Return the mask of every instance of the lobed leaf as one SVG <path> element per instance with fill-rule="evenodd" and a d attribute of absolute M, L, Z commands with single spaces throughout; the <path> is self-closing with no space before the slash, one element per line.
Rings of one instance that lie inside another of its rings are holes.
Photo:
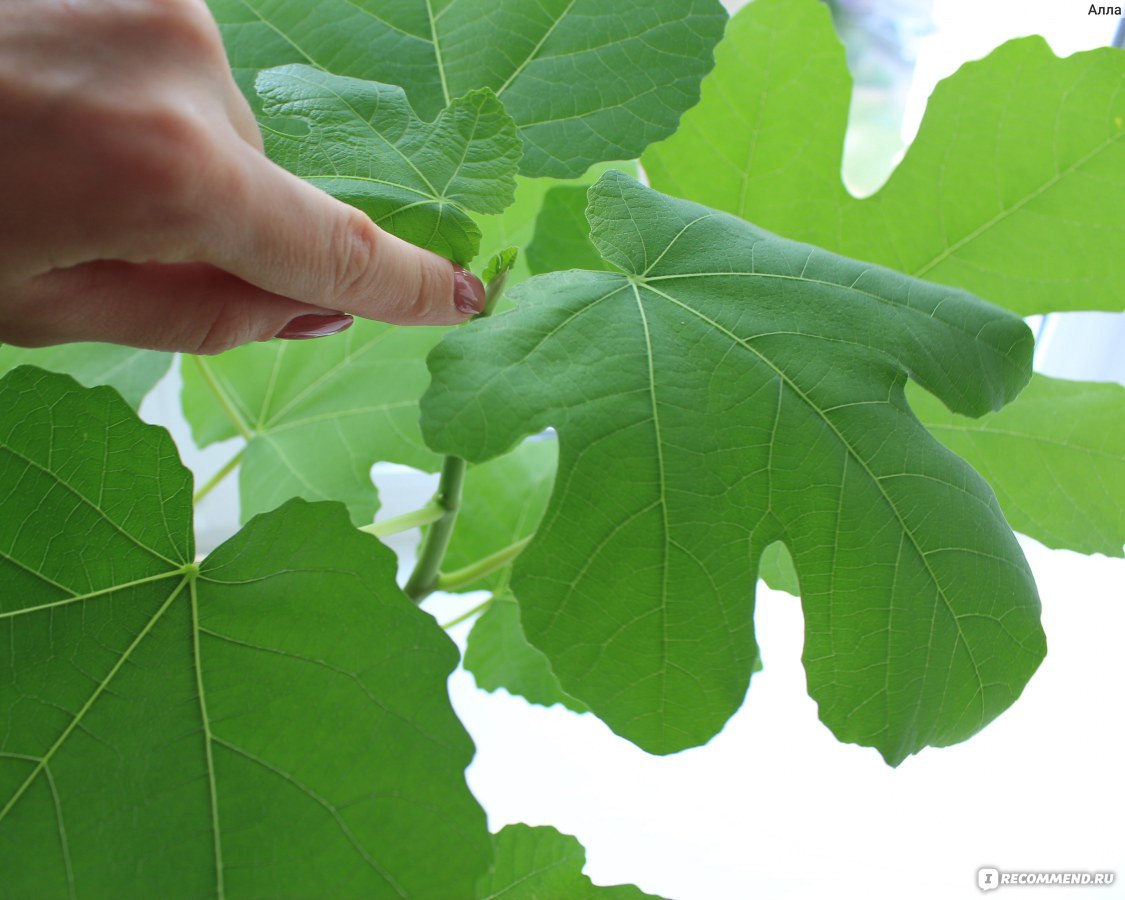
<path fill-rule="evenodd" d="M 265 147 L 274 161 L 337 198 L 359 208 L 382 227 L 405 240 L 464 264 L 477 254 L 481 234 L 468 212 L 499 213 L 514 200 L 515 176 L 522 150 L 511 119 L 490 90 L 479 90 L 453 101 L 429 124 L 415 116 L 401 88 L 329 74 L 308 66 L 294 65 L 260 72 L 255 85 L 263 102 Z"/>
<path fill-rule="evenodd" d="M 0 663 L 0 867 L 5 891 L 14 896 L 231 896 L 469 896 L 490 858 L 483 813 L 464 784 L 473 746 L 453 714 L 444 684 L 458 657 L 449 639 L 395 587 L 393 554 L 351 526 L 339 505 L 294 503 L 254 521 L 200 564 L 193 562 L 190 479 L 166 431 L 141 424 L 111 390 L 83 390 L 68 378 L 22 367 L 0 381 L 0 499 L 0 635 L 9 651 Z"/>
<path fill-rule="evenodd" d="M 495 253 L 490 256 L 480 277 L 486 286 L 502 275 L 509 275 L 515 267 L 519 258 L 519 249 L 515 247 L 507 247 Z"/>
<path fill-rule="evenodd" d="M 495 861 L 491 870 L 478 884 L 476 896 L 484 900 L 501 897 L 511 900 L 539 900 L 547 898 L 566 898 L 572 900 L 607 898 L 611 900 L 659 900 L 632 885 L 598 886 L 582 873 L 586 858 L 585 850 L 576 838 L 559 832 L 551 827 L 533 827 L 517 824 L 507 826 L 493 837 Z"/>
<path fill-rule="evenodd" d="M 208 0 L 223 33 L 234 75 L 247 93 L 259 70 L 292 63 L 309 64 L 335 74 L 402 86 L 422 117 L 434 117 L 457 97 L 484 87 L 492 90 L 514 119 L 524 146 L 521 173 L 532 176 L 575 177 L 595 162 L 638 157 L 645 146 L 674 132 L 682 112 L 698 102 L 700 81 L 712 66 L 711 50 L 721 37 L 727 14 L 716 0 L 559 0 Z"/>
<path fill-rule="evenodd" d="M 907 389 L 915 413 L 936 436 L 986 476 L 1012 527 L 1052 547 L 1120 556 L 1125 534 L 1117 485 L 1125 482 L 1121 464 L 1122 422 L 1125 418 L 1125 393 L 1113 384 L 1064 382 L 1035 375 L 1028 389 L 1000 413 L 975 421 L 952 413 L 939 401 L 921 391 Z M 551 212 L 552 203 L 569 205 L 574 201 L 559 187 L 547 195 L 529 252 L 542 240 L 550 255 L 549 264 L 558 270 L 582 265 L 593 251 L 588 223 Z M 765 549 L 759 576 L 774 588 L 798 595 L 796 576 L 781 543 Z"/>
<path fill-rule="evenodd" d="M 841 739 L 875 746 L 893 764 L 927 745 L 946 745 L 973 735 L 1014 700 L 1044 655 L 1038 598 L 1023 556 L 984 480 L 929 436 L 908 408 L 902 389 L 908 376 L 956 411 L 978 415 L 1012 400 L 1030 376 L 1031 333 L 1019 319 L 965 294 L 775 237 L 736 218 L 656 193 L 611 172 L 589 191 L 593 245 L 622 272 L 568 272 L 534 278 L 516 289 L 514 311 L 451 333 L 429 358 L 434 381 L 422 402 L 424 436 L 432 448 L 482 462 L 549 424 L 559 430 L 559 469 L 550 506 L 536 536 L 515 564 L 512 581 L 529 641 L 547 655 L 564 691 L 580 699 L 619 733 L 652 752 L 667 753 L 708 740 L 740 705 L 758 655 L 752 628 L 753 586 L 762 549 L 779 539 L 790 549 L 801 581 L 806 627 L 804 662 L 821 717 Z"/>
<path fill-rule="evenodd" d="M 813 0 L 755 0 L 734 17 L 716 54 L 716 68 L 703 84 L 701 103 L 686 115 L 676 135 L 647 151 L 642 162 L 654 187 L 740 216 L 786 236 L 944 284 L 964 288 L 1023 315 L 1054 310 L 1125 310 L 1125 218 L 1125 54 L 1112 47 L 1057 58 L 1039 36 L 1013 40 L 939 84 L 931 97 L 918 134 L 886 184 L 869 199 L 849 195 L 839 179 L 852 81 L 827 8 Z"/>
<path fill-rule="evenodd" d="M 239 471 L 243 522 L 292 498 L 344 501 L 356 525 L 370 524 L 378 505 L 369 470 L 376 461 L 391 461 L 435 472 L 441 460 L 424 446 L 419 432 L 417 403 L 429 380 L 424 360 L 445 329 L 407 328 L 359 320 L 346 332 L 328 341 L 275 341 L 247 345 L 213 358 L 187 358 L 184 368 L 183 410 L 200 447 L 241 435 L 248 441 Z"/>

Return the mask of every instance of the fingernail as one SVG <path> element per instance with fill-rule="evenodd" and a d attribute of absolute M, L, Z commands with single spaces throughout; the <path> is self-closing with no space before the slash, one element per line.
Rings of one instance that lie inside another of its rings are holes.
<path fill-rule="evenodd" d="M 453 264 L 454 278 L 454 302 L 457 309 L 462 313 L 470 316 L 479 314 L 484 310 L 486 299 L 485 291 L 482 281 L 462 266 Z"/>
<path fill-rule="evenodd" d="M 317 314 L 306 314 L 293 319 L 280 331 L 276 334 L 277 338 L 289 340 L 311 339 L 336 334 L 345 330 L 353 324 L 353 317 L 346 314 L 321 315 Z"/>

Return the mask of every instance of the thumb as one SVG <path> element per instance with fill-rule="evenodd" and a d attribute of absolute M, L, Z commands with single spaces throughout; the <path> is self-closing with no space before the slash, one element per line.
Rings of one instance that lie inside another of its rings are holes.
<path fill-rule="evenodd" d="M 482 282 L 462 268 L 435 254 L 405 242 L 376 226 L 364 213 L 337 200 L 276 165 L 246 144 L 231 153 L 232 175 L 210 207 L 219 219 L 205 224 L 207 234 L 196 244 L 204 249 L 198 261 L 210 263 L 266 291 L 310 304 L 396 324 L 450 325 L 462 322 L 483 309 L 485 296 Z"/>

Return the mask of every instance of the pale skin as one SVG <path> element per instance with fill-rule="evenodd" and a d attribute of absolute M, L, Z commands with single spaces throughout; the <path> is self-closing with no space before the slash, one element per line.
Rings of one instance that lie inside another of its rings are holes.
<path fill-rule="evenodd" d="M 445 325 L 463 322 L 484 303 L 480 282 L 448 261 L 387 234 L 361 214 L 284 171 L 264 157 L 259 129 L 228 68 L 219 32 L 203 0 L 1 0 L 0 19 L 0 342 L 32 347 L 79 341 L 105 341 L 140 347 L 209 354 L 273 336 L 306 337 L 343 330 L 354 315 L 399 324 Z"/>

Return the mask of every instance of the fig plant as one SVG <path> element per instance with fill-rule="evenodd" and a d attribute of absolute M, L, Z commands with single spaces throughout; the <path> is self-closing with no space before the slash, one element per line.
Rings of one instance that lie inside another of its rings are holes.
<path fill-rule="evenodd" d="M 444 681 L 458 662 L 455 646 L 417 602 L 434 591 L 486 590 L 463 662 L 483 686 L 591 713 L 648 752 L 668 753 L 707 742 L 738 708 L 759 662 L 752 617 L 758 576 L 799 593 L 806 623 L 805 670 L 823 722 L 842 740 L 874 747 L 893 766 L 920 749 L 966 740 L 1015 701 L 1046 653 L 1036 588 L 1011 526 L 1053 546 L 1120 555 L 1125 534 L 1125 391 L 1033 376 L 1027 312 L 1124 307 L 1125 56 L 1113 49 L 1058 59 L 1036 38 L 1013 42 L 939 86 L 917 139 L 889 183 L 871 199 L 851 198 L 838 179 L 850 81 L 826 9 L 814 0 L 756 0 L 729 23 L 717 0 L 350 2 L 212 0 L 235 74 L 256 109 L 271 157 L 406 238 L 486 273 L 491 314 L 454 330 L 362 323 L 327 341 L 260 344 L 183 362 L 183 411 L 200 446 L 240 436 L 244 446 L 197 491 L 169 436 L 130 410 L 170 366 L 169 356 L 119 348 L 0 349 L 0 604 L 0 892 L 7 896 L 646 896 L 633 886 L 595 887 L 582 874 L 582 847 L 552 829 L 511 826 L 492 836 L 463 778 L 473 747 L 450 706 Z M 244 529 L 202 560 L 194 550 L 192 504 L 237 470 Z M 441 474 L 435 499 L 418 510 L 380 521 L 371 465 L 383 460 Z M 413 572 L 400 588 L 384 536 L 419 526 L 425 531 Z"/>

